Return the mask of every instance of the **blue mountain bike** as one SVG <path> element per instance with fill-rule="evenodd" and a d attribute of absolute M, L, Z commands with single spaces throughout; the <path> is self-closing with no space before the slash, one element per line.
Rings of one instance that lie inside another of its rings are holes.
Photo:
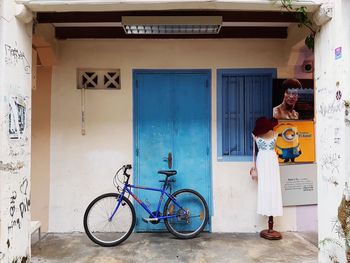
<path fill-rule="evenodd" d="M 130 174 L 126 173 L 131 167 L 130 163 L 121 167 L 116 173 L 113 180 L 114 185 L 118 188 L 118 193 L 107 193 L 98 197 L 91 202 L 87 208 L 84 215 L 84 228 L 87 235 L 94 243 L 106 247 L 115 246 L 126 240 L 130 235 L 135 227 L 136 219 L 135 209 L 128 197 L 131 195 L 141 206 L 149 214 L 149 218 L 142 218 L 142 220 L 148 223 L 157 224 L 163 220 L 168 231 L 177 237 L 183 239 L 188 239 L 193 238 L 203 231 L 208 221 L 209 217 L 208 206 L 204 198 L 197 192 L 191 189 L 182 189 L 177 191 L 172 194 L 167 191 L 175 180 L 169 178 L 177 174 L 176 170 L 163 170 L 157 172 L 166 176 L 164 180 L 159 181 L 164 183 L 162 188 L 151 188 L 129 184 Z M 154 191 L 161 192 L 156 211 L 152 212 L 150 208 L 132 192 L 132 188 L 150 191 Z M 161 208 L 164 195 L 168 198 L 164 205 L 163 213 L 161 213 Z M 122 171 L 122 176 L 119 172 Z"/>

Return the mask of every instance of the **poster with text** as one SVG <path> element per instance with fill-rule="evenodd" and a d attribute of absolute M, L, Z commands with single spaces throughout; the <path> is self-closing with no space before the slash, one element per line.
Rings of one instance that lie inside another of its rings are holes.
<path fill-rule="evenodd" d="M 273 84 L 273 117 L 277 119 L 298 120 L 314 120 L 314 81 L 311 79 L 292 79 L 274 79 Z"/>
<path fill-rule="evenodd" d="M 275 147 L 276 152 L 280 163 L 310 163 L 315 162 L 315 146 L 314 125 L 313 121 L 279 121 L 277 126 L 273 129 L 278 135 Z"/>
<path fill-rule="evenodd" d="M 282 194 L 283 206 L 287 206 L 310 205 L 317 204 L 317 168 L 316 164 L 298 164 L 294 165 L 283 165 L 280 167 L 281 173 L 281 186 Z"/>

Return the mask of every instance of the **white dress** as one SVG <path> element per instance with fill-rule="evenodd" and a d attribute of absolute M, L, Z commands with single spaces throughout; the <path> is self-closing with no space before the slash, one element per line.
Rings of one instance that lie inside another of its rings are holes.
<path fill-rule="evenodd" d="M 278 159 L 274 149 L 276 141 L 276 137 L 269 139 L 264 139 L 260 137 L 256 137 L 256 143 L 259 151 L 256 160 L 256 166 L 258 174 L 258 192 L 257 213 L 262 215 L 271 216 L 283 216 L 282 198 L 280 179 L 280 173 Z"/>

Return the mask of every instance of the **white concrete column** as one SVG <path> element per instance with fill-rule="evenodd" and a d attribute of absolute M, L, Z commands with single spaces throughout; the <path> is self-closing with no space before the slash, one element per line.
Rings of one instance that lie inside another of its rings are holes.
<path fill-rule="evenodd" d="M 19 8 L 14 0 L 0 1 L 0 117 L 0 220 L 0 262 L 30 262 L 30 184 L 31 132 L 31 68 L 32 24 L 30 18 L 30 12 L 24 8 Z"/>
<path fill-rule="evenodd" d="M 350 226 L 347 222 L 350 218 L 349 189 L 349 168 L 350 160 L 349 141 L 349 127 L 344 120 L 345 114 L 344 100 L 350 100 L 350 91 L 349 87 L 350 79 L 350 18 L 349 14 L 350 6 L 350 0 L 334 0 L 333 18 L 322 27 L 316 38 L 315 53 L 316 106 L 316 127 L 318 175 L 318 193 L 319 245 L 320 251 L 319 262 L 348 262 L 346 256 L 349 252 L 344 235 L 349 235 Z"/>

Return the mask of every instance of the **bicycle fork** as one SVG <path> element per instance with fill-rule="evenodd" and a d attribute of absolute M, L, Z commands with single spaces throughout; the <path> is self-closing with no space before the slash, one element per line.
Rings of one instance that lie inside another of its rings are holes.
<path fill-rule="evenodd" d="M 125 191 L 123 191 L 121 195 L 120 193 L 117 203 L 117 205 L 112 214 L 109 218 L 108 220 L 110 223 L 113 219 L 113 218 L 117 211 L 119 207 L 122 202 L 122 201 Z"/>

